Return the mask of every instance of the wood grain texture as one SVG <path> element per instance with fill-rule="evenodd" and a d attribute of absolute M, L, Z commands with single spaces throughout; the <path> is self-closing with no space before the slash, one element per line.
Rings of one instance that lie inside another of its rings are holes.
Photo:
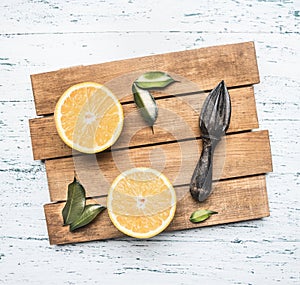
<path fill-rule="evenodd" d="M 153 135 L 149 127 L 147 127 L 137 110 L 134 103 L 123 105 L 124 117 L 125 117 L 124 126 L 121 136 L 118 141 L 113 147 L 113 149 L 143 145 L 199 137 L 200 135 L 198 120 L 202 104 L 208 93 L 201 93 L 189 95 L 172 97 L 170 98 L 158 99 L 157 102 L 159 109 L 159 115 L 154 128 L 155 134 Z M 30 124 L 32 147 L 34 159 L 45 159 L 54 158 L 72 155 L 73 151 L 62 141 L 57 133 L 53 116 L 47 116 L 47 117 L 31 119 Z M 258 124 L 253 87 L 238 88 L 231 89 L 230 93 L 232 105 L 232 114 L 229 128 L 227 132 L 229 133 L 254 129 L 258 128 Z"/>
<path fill-rule="evenodd" d="M 1 283 L 8 285 L 25 284 L 95 284 L 99 282 L 110 285 L 140 283 L 147 284 L 207 284 L 211 285 L 220 284 L 281 284 L 298 285 L 300 281 L 299 271 L 300 253 L 298 229 L 300 225 L 299 203 L 299 131 L 300 127 L 299 112 L 300 105 L 298 68 L 300 64 L 299 41 L 299 6 L 297 1 L 268 0 L 264 1 L 209 1 L 181 1 L 167 0 L 123 1 L 44 1 L 2 0 L 0 4 L 1 23 L 0 28 L 0 70 L 1 74 L 0 93 L 0 175 L 1 187 L 0 218 L 2 227 L 0 233 L 1 247 L 0 251 Z M 36 117 L 29 75 L 71 66 L 175 51 L 250 40 L 255 40 L 261 83 L 254 87 L 260 125 L 261 129 L 269 129 L 274 167 L 274 172 L 266 176 L 271 215 L 268 218 L 183 231 L 165 232 L 149 240 L 136 240 L 125 237 L 106 241 L 99 241 L 60 246 L 49 246 L 45 217 L 42 205 L 49 201 L 44 163 L 33 160 L 27 119 Z"/>
<path fill-rule="evenodd" d="M 72 85 L 78 82 L 87 81 L 94 81 L 91 76 L 101 76 L 102 81 L 110 81 L 107 85 L 123 104 L 126 110 L 124 128 L 121 137 L 111 150 L 107 150 L 96 155 L 83 155 L 72 150 L 58 155 L 65 148 L 60 144 L 55 144 L 55 128 L 52 115 L 52 127 L 49 132 L 47 128 L 51 116 L 30 121 L 34 153 L 42 146 L 41 154 L 46 149 L 46 153 L 42 158 L 52 158 L 46 160 L 47 165 L 46 169 L 49 185 L 53 184 L 57 187 L 60 178 L 75 174 L 86 189 L 88 197 L 106 195 L 109 188 L 113 181 L 120 173 L 133 167 L 151 167 L 157 169 L 166 174 L 174 186 L 189 185 L 191 177 L 200 155 L 199 140 L 195 140 L 199 135 L 199 114 L 205 97 L 200 94 L 186 94 L 212 89 L 221 76 L 230 87 L 236 87 L 257 83 L 259 79 L 254 46 L 252 42 L 238 44 L 150 56 L 97 65 L 70 68 L 31 76 L 33 92 L 36 106 L 37 114 L 52 114 L 53 108 L 49 103 L 52 99 L 57 100 L 56 85 L 60 88 L 64 81 L 71 80 Z M 253 133 L 248 132 L 231 136 L 225 136 L 223 141 L 219 143 L 214 156 L 214 180 L 243 177 L 269 172 L 272 168 L 270 148 L 267 131 Z M 147 70 L 163 70 L 168 72 L 177 82 L 170 85 L 167 89 L 168 98 L 160 93 L 156 94 L 160 116 L 155 126 L 155 131 L 158 135 L 151 140 L 152 135 L 131 101 L 131 87 L 134 80 L 141 72 L 139 66 L 145 66 Z M 235 115 L 233 123 L 244 121 L 245 113 L 248 120 L 240 125 L 247 126 L 242 131 L 250 130 L 254 123 L 257 127 L 257 119 L 255 102 L 252 87 L 232 89 L 237 95 L 235 99 L 235 106 L 244 106 L 242 110 L 234 108 Z M 50 197 L 60 201 L 65 199 L 67 186 L 71 180 L 61 188 L 59 185 L 57 193 L 49 186 Z M 180 191 L 176 193 L 178 201 L 184 199 L 187 192 Z M 58 169 L 64 160 L 68 160 L 64 166 L 65 172 Z M 43 105 L 48 107 L 48 112 L 39 112 Z M 185 205 L 179 205 L 178 211 L 186 211 Z M 249 97 L 248 91 L 252 96 L 249 107 L 247 103 Z M 169 96 L 180 93 L 180 97 Z M 114 233 L 110 236 L 107 229 L 108 237 L 115 237 Z M 49 156 L 52 147 L 53 157 Z M 47 223 L 53 223 L 52 221 L 47 218 Z M 185 228 L 183 223 L 179 229 Z M 62 158 L 69 155 L 73 157 Z M 49 237 L 53 232 L 49 231 Z M 238 126 L 237 131 L 241 131 Z M 41 133 L 45 134 L 42 138 Z M 75 76 L 76 80 L 72 81 Z"/>
<path fill-rule="evenodd" d="M 171 0 L 160 1 L 156 0 L 139 2 L 93 1 L 87 1 L 75 0 L 71 2 L 53 2 L 42 1 L 24 2 L 20 0 L 11 1 L 5 0 L 2 7 L 3 19 L 3 24 L 0 28 L 1 33 L 32 33 L 37 34 L 46 33 L 50 34 L 59 33 L 63 34 L 74 33 L 96 34 L 105 31 L 117 33 L 126 32 L 144 33 L 146 38 L 149 32 L 168 32 L 171 38 L 175 32 L 184 32 L 189 33 L 194 32 L 212 35 L 224 33 L 240 34 L 244 33 L 259 34 L 290 33 L 297 32 L 297 5 L 296 1 L 267 0 L 255 2 L 248 0 L 244 2 L 228 1 L 216 1 L 212 3 L 208 0 L 198 1 L 188 0 L 184 2 Z M 27 15 L 22 15 L 22 10 L 32 11 L 29 20 Z M 16 10 L 16 5 L 21 8 Z M 140 44 L 135 41 L 135 45 Z"/>
<path fill-rule="evenodd" d="M 118 82 L 118 90 L 122 89 L 122 98 L 126 94 L 131 94 L 131 86 L 133 81 L 141 74 L 145 71 L 154 70 L 159 70 L 168 72 L 176 78 L 176 75 L 198 85 L 197 87 L 192 87 L 188 90 L 186 84 L 173 84 L 165 90 L 170 94 L 177 94 L 202 90 L 209 90 L 215 87 L 219 81 L 224 80 L 228 87 L 254 84 L 259 82 L 259 77 L 254 44 L 253 42 L 242 43 L 176 52 L 105 63 L 86 66 L 80 66 L 63 69 L 56 71 L 32 75 L 31 78 L 36 110 L 37 115 L 53 114 L 56 102 L 66 89 L 75 84 L 86 81 L 93 81 L 101 84 L 105 84 L 125 75 L 125 80 Z M 112 91 L 118 96 L 118 92 L 115 92 L 112 85 Z"/>
<path fill-rule="evenodd" d="M 89 197 L 98 196 L 107 194 L 109 187 L 117 176 L 122 172 L 134 167 L 151 167 L 159 170 L 165 174 L 174 186 L 184 185 L 188 185 L 201 152 L 201 140 L 194 140 L 153 146 L 101 153 L 96 156 L 90 155 L 56 159 L 46 161 L 46 167 L 50 197 L 50 201 L 61 201 L 66 199 L 67 188 L 68 184 L 72 181 L 75 173 L 84 186 Z M 265 173 L 272 171 L 272 162 L 268 131 L 258 131 L 226 136 L 226 139 L 217 146 L 214 157 L 214 179 L 223 179 L 253 175 Z"/>
<path fill-rule="evenodd" d="M 201 203 L 195 202 L 188 192 L 178 203 L 174 219 L 166 230 L 171 231 L 194 228 L 213 225 L 254 219 L 265 217 L 269 215 L 268 201 L 266 191 L 266 184 L 264 175 L 234 180 L 229 180 L 216 183 L 214 191 L 210 197 L 205 202 Z M 63 222 L 61 212 L 65 203 L 46 204 L 44 207 L 47 223 L 49 238 L 51 244 L 61 244 L 113 238 L 124 236 L 113 225 L 110 220 L 106 210 L 95 219 L 91 224 L 72 233 L 70 232 L 68 227 L 63 227 Z M 203 223 L 194 224 L 189 221 L 190 214 L 199 208 L 212 209 L 219 213 L 211 217 Z M 95 203 L 106 204 L 105 198 L 92 200 L 88 203 Z M 180 191 L 187 192 L 187 186 L 182 186 Z"/>

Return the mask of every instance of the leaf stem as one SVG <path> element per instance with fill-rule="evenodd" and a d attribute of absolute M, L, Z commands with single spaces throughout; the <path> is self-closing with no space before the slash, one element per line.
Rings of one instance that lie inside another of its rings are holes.
<path fill-rule="evenodd" d="M 151 128 L 152 131 L 153 136 L 154 134 L 154 129 L 153 125 L 149 127 Z"/>

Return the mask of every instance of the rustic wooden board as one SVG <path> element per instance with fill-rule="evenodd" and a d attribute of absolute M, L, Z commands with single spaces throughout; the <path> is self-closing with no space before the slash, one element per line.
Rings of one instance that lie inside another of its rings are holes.
<path fill-rule="evenodd" d="M 143 120 L 137 111 L 134 103 L 123 105 L 125 121 L 121 137 L 113 147 L 114 149 L 135 146 L 199 137 L 200 135 L 198 120 L 202 104 L 208 93 L 199 93 L 184 96 L 159 99 L 157 101 L 160 112 L 154 128 L 156 133 L 153 135 L 150 129 L 145 124 Z M 35 159 L 45 159 L 54 158 L 71 155 L 74 151 L 65 144 L 60 138 L 56 130 L 53 116 L 30 119 L 30 126 L 33 154 Z M 231 89 L 230 93 L 232 104 L 232 114 L 229 128 L 227 133 L 250 130 L 258 127 L 258 122 L 253 87 L 248 87 Z"/>
<path fill-rule="evenodd" d="M 164 70 L 175 76 L 177 75 L 195 84 L 194 88 L 187 82 L 182 82 L 182 84 L 173 84 L 165 91 L 170 94 L 177 94 L 202 90 L 211 90 L 219 81 L 223 79 L 229 87 L 236 86 L 252 85 L 259 82 L 259 77 L 254 46 L 253 42 L 242 43 L 190 50 L 130 59 L 87 66 L 80 66 L 63 69 L 56 71 L 32 75 L 31 78 L 36 110 L 37 115 L 51 114 L 58 99 L 67 88 L 79 82 L 88 81 L 92 81 L 104 84 L 118 77 L 128 74 L 121 83 L 119 79 L 117 89 L 122 91 L 121 97 L 131 93 L 131 85 L 137 76 L 147 70 Z M 112 83 L 111 88 L 117 96 L 119 96 Z"/>
<path fill-rule="evenodd" d="M 99 202 L 105 204 L 105 197 L 112 182 L 121 172 L 132 167 L 152 167 L 162 172 L 170 179 L 176 190 L 178 203 L 176 215 L 168 230 L 183 229 L 265 217 L 269 214 L 264 173 L 272 171 L 272 163 L 268 131 L 250 132 L 258 127 L 253 85 L 259 82 L 259 78 L 253 42 L 213 47 L 125 60 L 94 65 L 74 67 L 31 76 L 37 114 L 46 116 L 30 120 L 30 129 L 34 159 L 45 159 L 50 198 L 51 202 L 58 202 L 45 205 L 45 211 L 49 236 L 51 244 L 60 244 L 118 237 L 123 235 L 111 224 L 106 211 L 102 214 L 90 225 L 71 234 L 66 227 L 62 226 L 61 211 L 66 199 L 67 187 L 72 180 L 75 173 L 85 188 L 89 203 L 95 199 Z M 62 142 L 56 131 L 53 116 L 55 104 L 63 92 L 72 85 L 84 81 L 96 81 L 109 87 L 122 103 L 125 117 L 124 126 L 121 136 L 112 148 L 95 155 L 86 155 L 73 151 Z M 189 182 L 202 149 L 201 136 L 198 124 L 199 115 L 203 102 L 209 91 L 223 78 L 229 88 L 232 104 L 232 112 L 230 126 L 225 137 L 219 144 L 214 155 L 213 184 L 214 193 L 203 204 L 193 201 L 188 191 Z M 159 116 L 154 128 L 155 135 L 145 124 L 132 101 L 131 85 L 137 76 L 148 70 L 164 70 L 181 82 L 172 84 L 162 92 L 154 92 L 159 108 Z M 202 224 L 193 225 L 189 221 L 189 216 L 197 207 L 208 207 L 220 213 Z"/>
<path fill-rule="evenodd" d="M 2 0 L 1 5 L 1 102 L 0 106 L 1 122 L 1 201 L 1 278 L 6 285 L 20 284 L 24 285 L 57 283 L 82 285 L 100 280 L 104 284 L 128 284 L 132 281 L 157 284 L 195 284 L 199 283 L 220 284 L 280 284 L 299 285 L 299 238 L 296 229 L 300 227 L 299 168 L 300 147 L 299 94 L 300 78 L 296 71 L 299 66 L 299 1 L 176 1 L 66 1 L 20 1 Z M 91 63 L 108 61 L 114 58 L 133 57 L 144 54 L 154 54 L 175 50 L 181 50 L 251 39 L 255 40 L 262 83 L 254 87 L 261 128 L 270 130 L 274 166 L 274 172 L 266 178 L 272 218 L 164 234 L 150 241 L 124 240 L 49 247 L 44 214 L 39 207 L 47 201 L 47 188 L 44 170 L 39 161 L 32 161 L 31 143 L 27 138 L 27 117 L 35 114 L 32 93 L 29 86 L 28 71 L 39 72 L 53 70 L 63 66 L 78 65 L 78 62 Z"/>
<path fill-rule="evenodd" d="M 188 192 L 177 204 L 177 208 L 174 219 L 166 230 L 169 231 L 214 225 L 260 218 L 269 216 L 268 197 L 267 199 L 265 175 L 256 176 L 218 182 L 212 194 L 205 202 L 201 203 L 195 202 Z M 125 236 L 113 226 L 109 218 L 106 210 L 102 213 L 89 225 L 72 233 L 69 231 L 68 227 L 63 227 L 61 212 L 65 202 L 46 204 L 44 207 L 47 223 L 49 238 L 51 244 L 61 244 L 97 240 L 106 239 Z M 219 212 L 202 223 L 196 224 L 189 222 L 189 217 L 194 210 L 200 208 L 208 208 Z M 103 197 L 95 200 L 87 200 L 91 203 L 97 202 L 105 205 L 107 200 Z M 188 191 L 186 186 L 182 186 L 182 191 Z"/>
<path fill-rule="evenodd" d="M 79 179 L 84 186 L 89 197 L 99 196 L 107 194 L 109 188 L 114 179 L 121 173 L 119 172 L 134 167 L 152 167 L 161 170 L 170 180 L 172 184 L 176 186 L 189 184 L 193 172 L 201 152 L 201 140 L 188 141 L 178 142 L 110 152 L 99 153 L 97 157 L 89 155 L 49 160 L 46 161 L 46 166 L 50 198 L 51 201 L 61 201 L 66 199 L 67 186 L 73 179 L 75 171 Z M 214 179 L 224 179 L 266 173 L 272 171 L 272 165 L 268 131 L 240 133 L 226 136 L 226 141 L 218 145 L 214 157 Z"/>

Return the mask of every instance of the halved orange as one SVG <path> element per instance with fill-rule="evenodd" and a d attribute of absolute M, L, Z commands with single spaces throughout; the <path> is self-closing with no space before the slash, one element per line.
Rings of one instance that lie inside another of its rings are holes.
<path fill-rule="evenodd" d="M 84 82 L 72 86 L 66 90 L 57 102 L 54 114 L 56 127 L 59 135 L 66 144 L 72 148 L 84 153 L 96 153 L 104 150 L 113 145 L 120 135 L 123 125 L 123 112 L 122 107 L 115 95 L 107 88 L 100 84 L 92 82 Z"/>
<path fill-rule="evenodd" d="M 176 208 L 176 194 L 172 185 L 168 179 L 163 174 L 156 170 L 149 168 L 132 168 L 120 174 L 114 181 L 109 191 L 107 201 L 107 206 L 110 219 L 116 228 L 127 235 L 138 238 L 150 238 L 162 232 L 170 223 L 174 216 Z"/>

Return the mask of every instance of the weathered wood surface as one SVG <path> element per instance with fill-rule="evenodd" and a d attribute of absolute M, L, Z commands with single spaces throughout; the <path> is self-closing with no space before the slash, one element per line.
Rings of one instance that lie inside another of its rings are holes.
<path fill-rule="evenodd" d="M 253 42 L 235 44 L 183 51 L 123 60 L 85 66 L 79 66 L 62 69 L 56 71 L 36 74 L 31 76 L 32 88 L 34 96 L 37 115 L 43 115 L 53 113 L 56 103 L 65 90 L 77 83 L 89 81 L 95 82 L 109 86 L 113 93 L 120 99 L 127 95 L 131 94 L 131 86 L 135 79 L 145 71 L 154 70 L 158 70 L 165 71 L 172 75 L 176 80 L 181 80 L 180 84 L 173 84 L 165 88 L 165 92 L 170 95 L 213 89 L 219 81 L 223 79 L 228 87 L 237 86 L 250 85 L 259 82 L 259 77 L 254 46 Z M 121 78 L 115 83 L 116 78 Z M 193 82 L 192 86 L 188 82 Z"/>
<path fill-rule="evenodd" d="M 160 112 L 156 123 L 154 127 L 154 136 L 150 128 L 146 126 L 140 115 L 137 111 L 134 103 L 123 105 L 124 115 L 125 119 L 122 134 L 118 141 L 113 147 L 114 149 L 157 143 L 199 137 L 200 135 L 198 120 L 202 104 L 208 93 L 200 93 L 196 94 L 188 95 L 172 98 L 158 99 L 157 102 Z M 62 141 L 57 133 L 53 116 L 30 119 L 30 128 L 33 153 L 34 159 L 45 159 L 61 157 L 71 155 L 75 152 Z M 232 103 L 232 115 L 229 128 L 227 133 L 250 130 L 258 128 L 258 124 L 253 87 L 245 87 L 230 90 L 230 94 Z"/>
<path fill-rule="evenodd" d="M 134 167 L 151 167 L 162 171 L 168 178 L 174 186 L 189 184 L 196 164 L 200 156 L 201 150 L 201 140 L 193 140 L 152 146 L 109 152 L 100 153 L 96 156 L 92 155 L 83 155 L 74 157 L 54 159 L 46 161 L 46 167 L 50 196 L 50 201 L 61 201 L 66 199 L 67 187 L 69 183 L 73 181 L 74 171 L 84 186 L 89 197 L 99 196 L 107 194 L 109 188 L 113 181 L 121 172 Z M 214 157 L 214 180 L 225 179 L 266 173 L 272 171 L 272 163 L 268 132 L 266 131 L 259 131 L 257 132 L 249 132 L 226 136 L 223 142 L 218 145 Z"/>
<path fill-rule="evenodd" d="M 299 237 L 297 231 L 299 227 L 299 131 L 300 127 L 299 112 L 299 75 L 297 71 L 300 64 L 299 43 L 299 8 L 296 1 L 137 1 L 66 1 L 13 1 L 3 0 L 1 4 L 0 47 L 0 70 L 1 74 L 0 93 L 0 151 L 1 211 L 0 284 L 94 284 L 100 281 L 104 284 L 130 284 L 134 282 L 165 284 L 257 284 L 299 284 Z M 270 130 L 270 134 L 274 172 L 267 176 L 267 182 L 271 216 L 265 219 L 170 233 L 163 233 L 153 239 L 144 241 L 122 238 L 115 240 L 79 244 L 60 247 L 49 245 L 44 213 L 41 205 L 49 201 L 44 164 L 33 160 L 27 119 L 36 117 L 29 75 L 65 67 L 182 50 L 250 40 L 255 40 L 261 83 L 255 86 L 255 92 L 260 128 Z"/>
<path fill-rule="evenodd" d="M 111 62 L 101 64 L 62 69 L 57 71 L 32 75 L 31 79 L 37 114 L 49 114 L 53 112 L 52 100 L 56 101 L 60 88 L 83 81 L 111 81 L 107 85 L 125 106 L 125 119 L 124 128 L 119 140 L 113 147 L 113 151 L 108 150 L 97 155 L 84 155 L 65 148 L 56 134 L 52 115 L 52 129 L 49 123 L 49 116 L 31 121 L 30 125 L 34 156 L 41 152 L 41 158 L 54 159 L 56 160 L 46 160 L 46 168 L 49 186 L 56 185 L 57 191 L 49 187 L 50 197 L 56 201 L 64 200 L 68 183 L 72 178 L 60 188 L 58 182 L 75 173 L 86 189 L 88 197 L 105 195 L 114 179 L 123 171 L 133 167 L 152 167 L 165 173 L 175 187 L 188 185 L 201 152 L 199 148 L 200 140 L 195 140 L 199 135 L 199 115 L 205 96 L 198 94 L 186 95 L 197 91 L 211 89 L 222 77 L 231 88 L 259 82 L 258 70 L 253 42 L 230 45 L 216 46 L 207 48 Z M 214 158 L 214 180 L 233 178 L 238 178 L 234 183 L 239 188 L 239 178 L 268 172 L 272 169 L 271 155 L 268 135 L 267 131 L 240 133 L 224 138 L 223 142 L 218 144 Z M 139 76 L 141 65 L 149 70 L 166 70 L 178 83 L 174 83 L 167 88 L 167 97 L 161 93 L 156 94 L 159 110 L 159 118 L 155 125 L 156 137 L 150 133 L 132 102 L 131 86 L 135 78 Z M 258 124 L 253 89 L 252 87 L 234 89 L 233 127 L 236 123 L 246 127 L 242 131 L 251 130 L 252 122 L 256 122 L 255 128 Z M 177 194 L 178 206 L 177 212 L 184 212 L 184 220 L 189 214 L 189 208 L 180 202 L 187 193 L 180 190 Z M 48 228 L 49 238 L 58 233 L 57 229 Z M 114 231 L 106 230 L 105 238 L 115 237 Z M 189 228 L 189 221 L 184 221 L 182 225 L 173 229 L 183 229 L 186 224 Z M 253 218 L 245 208 L 242 217 L 246 215 L 248 220 Z M 77 242 L 76 236 L 69 235 L 68 242 Z M 259 212 L 269 212 L 268 207 L 263 204 Z M 64 171 L 59 170 L 64 160 L 63 156 L 69 156 L 63 167 Z M 239 126 L 236 130 L 231 128 L 230 132 L 241 131 Z M 91 235 L 87 234 L 84 240 L 88 242 Z M 179 98 L 170 94 L 182 94 Z M 175 70 L 181 75 L 172 75 Z M 249 102 L 249 91 L 253 97 Z M 253 201 L 260 199 L 253 195 Z M 53 222 L 47 218 L 47 224 Z M 224 223 L 222 218 L 217 221 Z M 44 105 L 46 111 L 41 111 Z M 266 192 L 265 186 L 261 191 Z M 243 106 L 242 111 L 237 108 Z M 239 203 L 243 204 L 244 198 Z M 243 123 L 245 115 L 247 119 Z"/>
<path fill-rule="evenodd" d="M 177 209 L 173 220 L 167 229 L 169 231 L 194 228 L 198 227 L 228 223 L 236 221 L 242 221 L 269 216 L 269 212 L 268 201 L 265 182 L 265 176 L 255 176 L 248 178 L 244 178 L 237 180 L 229 180 L 217 182 L 211 195 L 200 207 L 216 210 L 219 213 L 201 224 L 193 224 L 188 220 L 191 213 L 199 208 L 199 204 L 191 196 L 188 191 L 188 186 L 179 187 L 178 191 L 187 193 L 184 197 L 177 202 Z M 113 226 L 106 210 L 97 217 L 95 221 L 86 227 L 71 233 L 68 227 L 64 227 L 61 212 L 65 202 L 59 203 L 47 204 L 44 206 L 50 242 L 52 244 L 60 244 L 120 237 L 125 236 Z M 106 204 L 106 198 L 99 198 L 89 201 L 89 203 L 95 203 Z"/>

